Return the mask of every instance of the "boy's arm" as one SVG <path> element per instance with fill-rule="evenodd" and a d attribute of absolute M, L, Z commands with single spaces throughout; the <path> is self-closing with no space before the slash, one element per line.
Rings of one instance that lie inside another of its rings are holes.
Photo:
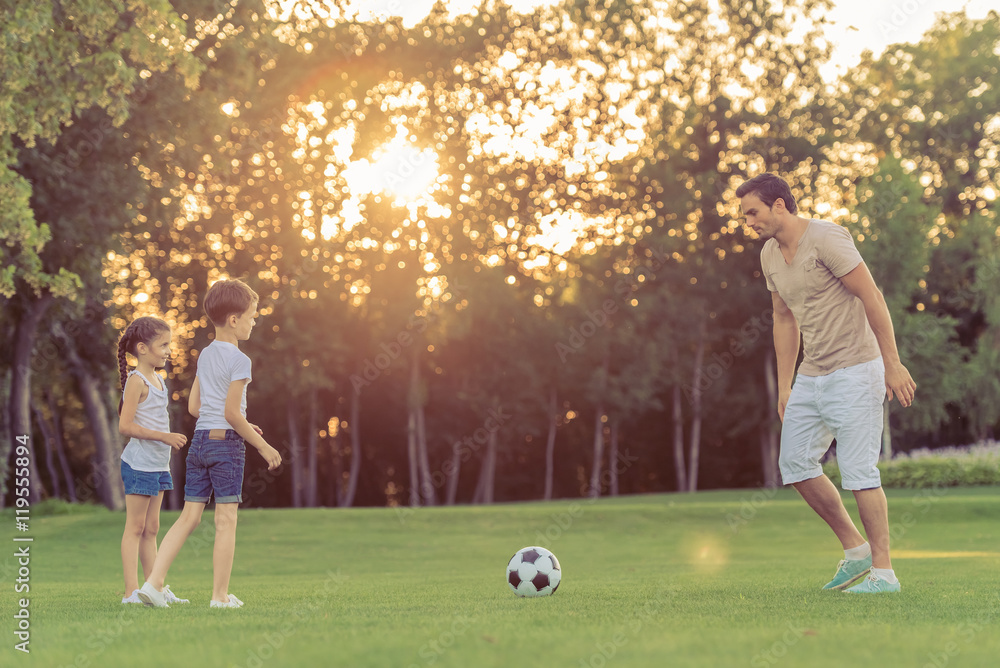
<path fill-rule="evenodd" d="M 232 427 L 247 443 L 256 448 L 267 463 L 269 471 L 277 468 L 281 463 L 281 457 L 277 450 L 268 444 L 261 434 L 257 432 L 242 414 L 240 409 L 242 400 L 243 390 L 247 379 L 230 382 L 226 398 L 224 416 L 226 420 Z"/>
<path fill-rule="evenodd" d="M 123 402 L 122 409 L 119 419 L 119 433 L 130 438 L 159 441 L 176 449 L 180 449 L 186 442 L 187 438 L 183 434 L 162 432 L 142 427 L 134 422 L 136 410 L 141 397 L 144 384 L 140 379 L 133 376 L 128 378 L 123 394 Z"/>
<path fill-rule="evenodd" d="M 188 407 L 189 413 L 196 418 L 200 417 L 200 387 L 198 378 L 196 377 L 189 394 Z"/>

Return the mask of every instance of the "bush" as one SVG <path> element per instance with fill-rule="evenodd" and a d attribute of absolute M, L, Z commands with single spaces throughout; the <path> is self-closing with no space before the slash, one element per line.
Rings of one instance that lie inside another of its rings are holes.
<path fill-rule="evenodd" d="M 104 511 L 107 509 L 104 506 L 93 503 L 71 503 L 62 499 L 50 498 L 36 504 L 31 507 L 31 516 L 44 516 L 74 514 L 86 514 Z"/>
<path fill-rule="evenodd" d="M 878 466 L 884 487 L 916 489 L 934 487 L 1000 485 L 1000 444 L 994 441 L 972 446 L 942 448 L 934 450 L 922 449 L 900 454 L 888 461 L 881 461 Z M 836 460 L 832 459 L 824 465 L 824 471 L 836 485 L 840 485 L 841 479 Z"/>

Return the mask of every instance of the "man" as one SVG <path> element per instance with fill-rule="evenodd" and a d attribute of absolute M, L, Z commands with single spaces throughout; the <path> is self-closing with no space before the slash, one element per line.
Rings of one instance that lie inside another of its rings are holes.
<path fill-rule="evenodd" d="M 886 395 L 909 407 L 917 385 L 900 361 L 888 308 L 848 231 L 833 223 L 799 216 L 788 183 L 774 174 L 762 174 L 742 184 L 736 191 L 749 228 L 766 240 L 761 252 L 761 265 L 773 301 L 774 320 L 773 335 L 777 361 L 778 410 L 782 423 L 779 464 L 784 484 L 792 484 L 810 506 L 832 529 L 846 551 L 833 579 L 822 588 L 859 593 L 897 592 L 901 589 L 891 565 L 887 503 L 877 467 L 883 426 L 882 403 Z M 853 491 L 868 539 L 867 543 L 847 513 L 839 493 L 818 463 L 835 437 L 843 488 Z M 795 376 L 801 330 L 804 358 Z M 849 586 L 868 574 L 863 583 Z"/>

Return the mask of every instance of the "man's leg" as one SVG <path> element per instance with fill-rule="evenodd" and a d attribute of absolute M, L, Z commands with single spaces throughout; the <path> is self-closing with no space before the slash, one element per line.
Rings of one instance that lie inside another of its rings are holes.
<path fill-rule="evenodd" d="M 853 491 L 857 502 L 860 516 L 870 543 L 872 552 L 872 567 L 878 569 L 892 569 L 890 554 L 890 536 L 888 518 L 887 500 L 882 487 Z"/>
<path fill-rule="evenodd" d="M 811 508 L 829 525 L 846 550 L 863 545 L 865 541 L 849 516 L 837 489 L 823 471 L 820 461 L 833 439 L 833 434 L 821 415 L 817 399 L 819 395 L 819 378 L 799 375 L 797 379 L 786 407 L 781 432 L 779 464 L 783 481 L 787 484 L 792 484 Z"/>
<path fill-rule="evenodd" d="M 824 474 L 811 479 L 792 484 L 810 507 L 827 523 L 834 532 L 845 550 L 857 547 L 864 544 L 865 540 L 850 517 L 844 505 L 839 492 L 827 476 Z M 866 531 L 869 524 L 865 523 Z"/>
<path fill-rule="evenodd" d="M 835 426 L 838 445 L 838 461 L 842 478 L 842 486 L 854 493 L 871 548 L 871 574 L 863 583 L 845 590 L 850 593 L 900 592 L 900 585 L 892 569 L 889 550 L 890 540 L 887 503 L 877 466 L 881 452 L 883 423 L 883 403 L 885 395 L 884 369 L 881 358 L 869 362 L 839 370 L 832 375 L 828 395 L 827 415 L 829 422 Z"/>

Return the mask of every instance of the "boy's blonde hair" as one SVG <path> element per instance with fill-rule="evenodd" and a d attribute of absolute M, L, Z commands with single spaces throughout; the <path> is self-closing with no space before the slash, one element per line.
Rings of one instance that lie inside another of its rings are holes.
<path fill-rule="evenodd" d="M 241 315 L 260 300 L 257 293 L 241 280 L 237 279 L 219 280 L 209 288 L 204 299 L 204 308 L 209 318 L 216 327 L 224 326 L 230 315 Z"/>

